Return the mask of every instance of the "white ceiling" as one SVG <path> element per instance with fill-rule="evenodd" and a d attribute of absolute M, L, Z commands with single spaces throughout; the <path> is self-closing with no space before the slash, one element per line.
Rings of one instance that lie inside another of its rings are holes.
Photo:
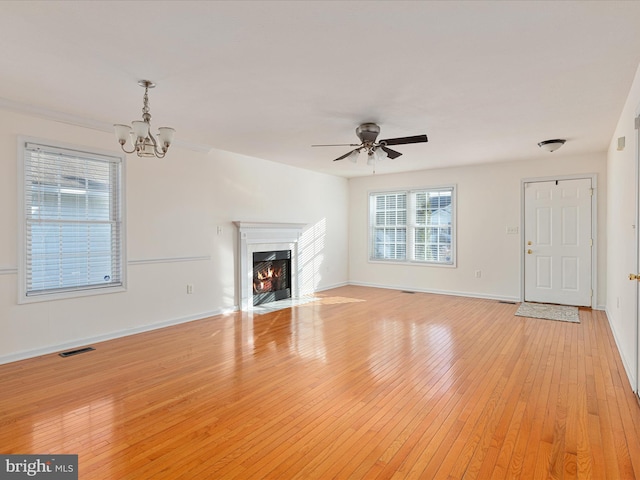
<path fill-rule="evenodd" d="M 606 151 L 640 60 L 640 2 L 592 1 L 537 2 L 303 1 L 286 2 L 264 1 L 123 1 L 0 1 L 0 106 L 50 112 L 106 131 L 114 123 L 126 123 L 140 118 L 143 90 L 136 84 L 139 79 L 152 79 L 158 86 L 149 92 L 153 127 L 173 126 L 182 145 L 200 149 L 221 149 L 345 177 L 373 174 L 364 163 L 332 162 L 349 147 L 311 148 L 312 143 L 357 143 L 355 129 L 361 122 L 374 121 L 381 125 L 380 139 L 427 133 L 429 143 L 393 147 L 405 155 L 378 165 L 377 173 L 383 173 Z M 539 150 L 536 142 L 552 138 L 567 138 L 567 144 L 553 155 Z"/>

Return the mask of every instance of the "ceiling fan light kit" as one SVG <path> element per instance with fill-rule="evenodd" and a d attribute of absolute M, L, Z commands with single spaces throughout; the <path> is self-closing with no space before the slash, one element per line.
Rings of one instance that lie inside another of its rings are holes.
<path fill-rule="evenodd" d="M 158 138 L 157 140 L 151 132 L 148 93 L 148 89 L 155 87 L 155 83 L 148 80 L 141 80 L 137 83 L 146 90 L 143 99 L 142 120 L 132 121 L 132 126 L 120 124 L 115 124 L 114 126 L 116 137 L 122 149 L 126 153 L 135 153 L 140 157 L 152 157 L 163 158 L 173 141 L 175 130 L 169 127 L 162 127 L 158 128 Z M 125 146 L 130 139 L 133 146 L 131 150 L 127 150 Z"/>
<path fill-rule="evenodd" d="M 538 146 L 542 149 L 549 152 L 553 152 L 561 147 L 567 141 L 564 139 L 553 139 L 549 140 L 546 140 L 538 143 Z"/>
<path fill-rule="evenodd" d="M 375 165 L 375 162 L 386 158 L 395 159 L 403 154 L 388 147 L 390 145 L 399 145 L 415 143 L 422 143 L 428 141 L 427 135 L 419 135 L 407 137 L 402 137 L 383 140 L 376 142 L 377 137 L 380 132 L 380 128 L 376 123 L 369 122 L 359 125 L 356 129 L 356 134 L 362 143 L 358 144 L 335 144 L 313 145 L 311 147 L 326 146 L 342 146 L 357 147 L 334 160 L 335 161 L 346 159 L 356 162 L 361 151 L 367 152 L 367 165 Z"/>

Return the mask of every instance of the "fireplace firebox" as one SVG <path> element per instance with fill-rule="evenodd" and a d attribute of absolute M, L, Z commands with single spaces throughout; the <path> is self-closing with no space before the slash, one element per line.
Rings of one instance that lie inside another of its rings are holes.
<path fill-rule="evenodd" d="M 291 250 L 280 250 L 282 251 L 259 252 L 253 252 L 253 305 L 255 306 L 270 302 L 291 298 Z"/>

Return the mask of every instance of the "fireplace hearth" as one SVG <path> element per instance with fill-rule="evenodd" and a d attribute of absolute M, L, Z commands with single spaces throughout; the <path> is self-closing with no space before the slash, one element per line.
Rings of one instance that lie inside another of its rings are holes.
<path fill-rule="evenodd" d="M 256 306 L 265 303 L 291 298 L 291 250 L 281 250 L 283 251 L 253 252 L 253 305 Z"/>

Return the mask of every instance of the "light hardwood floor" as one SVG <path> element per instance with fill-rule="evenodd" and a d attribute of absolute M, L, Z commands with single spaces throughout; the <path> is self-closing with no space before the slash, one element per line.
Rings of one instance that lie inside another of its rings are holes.
<path fill-rule="evenodd" d="M 320 300 L 290 309 L 259 315 L 235 313 L 97 344 L 95 351 L 68 358 L 51 355 L 0 366 L 0 453 L 79 453 L 80 479 L 347 479 L 458 479 L 553 478 L 640 479 L 640 409 L 622 367 L 604 312 L 580 309 L 581 324 L 515 317 L 516 305 L 487 300 L 403 292 L 351 286 L 323 292 Z"/>

